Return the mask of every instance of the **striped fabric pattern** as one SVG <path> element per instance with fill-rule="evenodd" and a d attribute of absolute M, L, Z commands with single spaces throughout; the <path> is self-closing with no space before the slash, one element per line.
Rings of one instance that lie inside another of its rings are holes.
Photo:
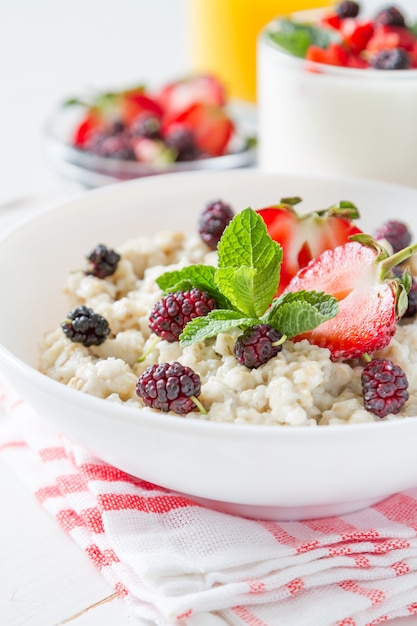
<path fill-rule="evenodd" d="M 294 522 L 254 521 L 210 510 L 184 497 L 130 475 L 101 461 L 89 452 L 56 433 L 0 379 L 0 455 L 13 469 L 42 505 L 88 556 L 111 585 L 127 602 L 138 623 L 160 626 L 300 626 L 373 626 L 401 616 L 417 616 L 417 489 L 395 495 L 368 509 L 340 517 Z"/>

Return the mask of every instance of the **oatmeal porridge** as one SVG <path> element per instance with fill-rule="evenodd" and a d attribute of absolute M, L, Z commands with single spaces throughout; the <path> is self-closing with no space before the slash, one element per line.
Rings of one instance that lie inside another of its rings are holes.
<path fill-rule="evenodd" d="M 201 383 L 199 399 L 206 411 L 192 410 L 182 417 L 221 422 L 298 426 L 309 426 L 380 421 L 378 417 L 364 408 L 361 376 L 365 365 L 359 359 L 333 360 L 329 349 L 315 345 L 306 338 L 294 341 L 283 336 L 279 352 L 259 367 L 249 368 L 238 362 L 233 349 L 242 329 L 237 326 L 214 336 L 184 346 L 180 341 L 168 341 L 156 336 L 149 327 L 149 314 L 164 294 L 156 280 L 166 272 L 174 272 L 191 265 L 216 266 L 218 252 L 209 248 L 199 236 L 177 232 L 162 232 L 153 237 L 142 236 L 131 240 L 118 248 L 120 259 L 113 274 L 100 278 L 81 269 L 70 273 L 64 286 L 69 308 L 85 306 L 108 321 L 109 335 L 101 344 L 87 346 L 72 340 L 63 332 L 61 324 L 45 334 L 41 341 L 39 367 L 44 374 L 72 388 L 110 401 L 140 408 L 146 406 L 136 389 L 138 379 L 151 365 L 177 362 L 189 368 L 199 376 Z M 407 375 L 409 398 L 398 415 L 390 414 L 385 419 L 398 419 L 417 414 L 417 323 L 411 319 L 400 323 L 388 345 L 372 356 L 393 360 Z"/>

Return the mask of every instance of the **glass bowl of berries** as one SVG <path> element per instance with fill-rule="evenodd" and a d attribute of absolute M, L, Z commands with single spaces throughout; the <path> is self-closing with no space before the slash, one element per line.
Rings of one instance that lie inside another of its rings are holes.
<path fill-rule="evenodd" d="M 354 0 L 343 0 L 330 9 L 301 12 L 274 20 L 264 30 L 258 39 L 258 88 L 259 166 L 268 171 L 361 176 L 401 184 L 416 185 L 417 128 L 414 122 L 414 112 L 417 108 L 417 16 L 414 20 L 392 5 L 367 15 Z M 278 142 L 282 149 L 277 151 Z"/>
<path fill-rule="evenodd" d="M 0 370 L 30 411 L 35 411 L 56 429 L 106 462 L 134 476 L 222 511 L 271 519 L 301 519 L 347 513 L 417 485 L 417 376 L 416 189 L 358 179 L 266 174 L 253 169 L 224 172 L 196 172 L 140 179 L 91 190 L 64 204 L 45 210 L 0 237 L 0 282 L 3 294 L 0 333 Z"/>
<path fill-rule="evenodd" d="M 95 93 L 79 98 L 70 98 L 60 106 L 48 120 L 45 127 L 45 154 L 52 168 L 62 175 L 90 187 L 157 174 L 207 169 L 229 169 L 254 165 L 256 156 L 256 124 L 254 107 L 246 103 L 228 102 L 224 85 L 214 76 L 199 74 L 173 81 L 154 89 L 143 86 L 103 93 Z"/>

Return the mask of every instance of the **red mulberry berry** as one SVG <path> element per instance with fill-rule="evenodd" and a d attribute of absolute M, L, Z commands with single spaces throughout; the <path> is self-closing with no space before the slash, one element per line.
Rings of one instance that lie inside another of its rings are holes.
<path fill-rule="evenodd" d="M 370 361 L 365 367 L 362 373 L 362 383 L 364 403 L 366 409 L 381 418 L 389 414 L 394 414 L 399 413 L 409 396 L 408 389 L 408 381 L 406 375 L 402 369 L 391 361 L 387 359 L 376 358 Z"/>
<path fill-rule="evenodd" d="M 234 347 L 234 353 L 239 363 L 251 369 L 257 368 L 268 361 L 282 350 L 282 336 L 279 331 L 267 324 L 262 324 L 251 327 L 238 337 Z"/>
<path fill-rule="evenodd" d="M 234 216 L 234 212 L 229 205 L 220 200 L 217 200 L 209 203 L 201 214 L 199 220 L 198 226 L 200 235 L 202 239 L 210 249 L 215 250 L 224 230 Z"/>
<path fill-rule="evenodd" d="M 86 306 L 79 306 L 68 313 L 66 320 L 60 324 L 65 335 L 73 342 L 80 343 L 86 347 L 93 345 L 100 345 L 105 341 L 110 333 L 110 328 L 107 320 Z"/>
<path fill-rule="evenodd" d="M 86 257 L 89 262 L 89 266 L 85 273 L 88 275 L 93 275 L 99 278 L 104 278 L 113 274 L 116 270 L 121 257 L 116 251 L 102 244 L 98 244 Z"/>
<path fill-rule="evenodd" d="M 196 397 L 200 394 L 201 388 L 200 378 L 192 369 L 177 362 L 150 365 L 138 379 L 136 386 L 136 394 L 143 399 L 144 403 L 148 406 L 165 412 L 172 411 L 178 414 L 185 414 L 193 411 L 196 407 Z"/>
<path fill-rule="evenodd" d="M 150 315 L 149 321 L 149 325 L 151 329 L 164 340 L 171 342 L 177 341 L 187 323 L 196 317 L 207 315 L 212 310 L 217 308 L 217 302 L 206 293 L 196 288 L 194 288 L 189 291 L 184 292 L 180 291 L 168 294 L 163 298 L 157 302 Z"/>

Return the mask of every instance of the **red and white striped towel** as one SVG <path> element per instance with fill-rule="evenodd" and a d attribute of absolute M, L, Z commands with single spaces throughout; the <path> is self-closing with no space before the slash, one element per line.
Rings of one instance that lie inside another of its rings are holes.
<path fill-rule="evenodd" d="M 368 509 L 341 517 L 299 522 L 254 521 L 209 510 L 167 490 L 133 477 L 97 459 L 88 452 L 52 431 L 30 408 L 3 385 L 0 390 L 0 453 L 33 492 L 39 501 L 89 556 L 105 577 L 129 604 L 131 611 L 142 623 L 184 626 L 301 626 L 372 626 L 396 617 L 417 615 L 417 489 L 396 495 Z"/>

